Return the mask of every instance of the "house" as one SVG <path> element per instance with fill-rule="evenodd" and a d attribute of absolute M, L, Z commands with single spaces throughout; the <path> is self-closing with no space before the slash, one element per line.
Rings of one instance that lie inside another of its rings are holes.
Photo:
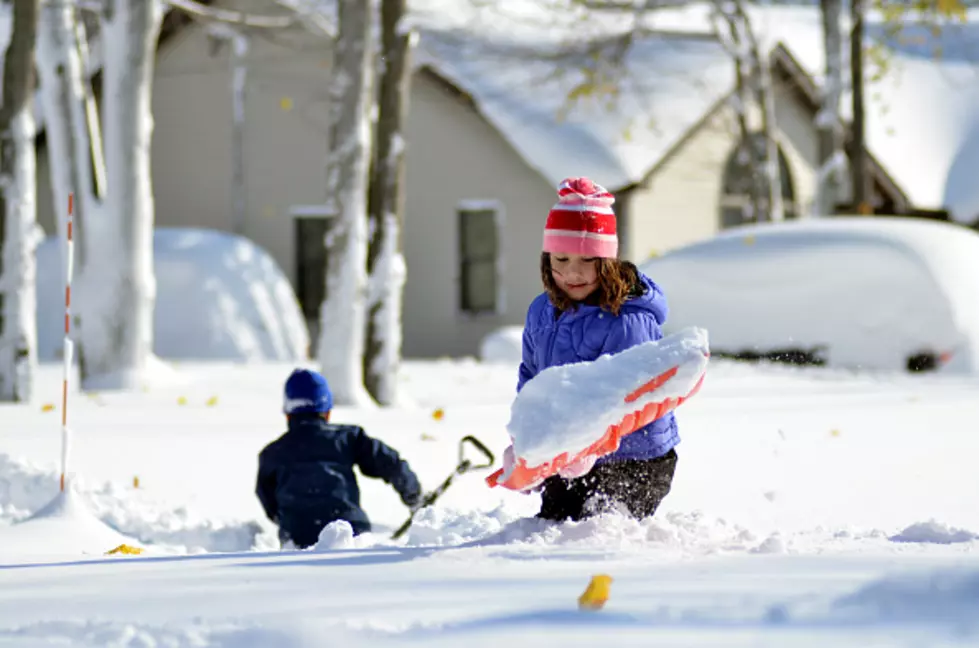
<path fill-rule="evenodd" d="M 527 305 L 540 290 L 539 257 L 543 223 L 561 177 L 586 174 L 616 193 L 622 255 L 636 261 L 711 236 L 735 221 L 745 197 L 731 192 L 740 168 L 733 157 L 739 141 L 732 95 L 734 80 L 730 58 L 690 15 L 679 28 L 662 28 L 637 41 L 626 56 L 630 74 L 611 110 L 600 96 L 569 107 L 565 100 L 581 76 L 574 63 L 529 55 L 529 44 L 540 47 L 541 33 L 525 41 L 508 31 L 507 48 L 499 47 L 499 33 L 485 26 L 464 35 L 435 26 L 424 30 L 416 58 L 407 129 L 407 197 L 403 244 L 408 270 L 403 316 L 406 357 L 475 355 L 482 337 L 501 326 L 522 324 Z M 323 295 L 325 221 L 315 206 L 325 203 L 323 171 L 327 139 L 329 52 L 322 40 L 302 32 L 252 37 L 242 60 L 222 35 L 197 23 L 170 30 L 159 46 L 153 101 L 155 123 L 153 161 L 157 225 L 208 227 L 241 233 L 269 251 L 289 276 L 312 327 Z M 777 81 L 776 104 L 783 195 L 789 217 L 805 214 L 815 190 L 817 161 L 816 92 L 811 59 L 796 54 L 790 36 L 768 42 Z M 917 199 L 894 175 L 894 159 L 881 160 L 870 141 L 875 200 L 883 212 L 908 213 L 920 208 Z M 41 223 L 53 232 L 46 174 L 41 170 Z M 244 124 L 233 121 L 234 91 L 244 91 Z M 819 32 L 818 16 L 810 10 L 806 30 Z M 235 64 L 244 65 L 245 84 L 235 86 Z M 944 209 L 933 199 L 921 208 Z"/>

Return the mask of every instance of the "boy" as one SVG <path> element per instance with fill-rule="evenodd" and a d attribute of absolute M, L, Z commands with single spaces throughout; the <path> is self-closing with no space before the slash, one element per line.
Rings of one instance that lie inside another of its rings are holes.
<path fill-rule="evenodd" d="M 290 543 L 301 550 L 317 543 L 321 530 L 333 521 L 346 520 L 357 535 L 371 530 L 369 518 L 360 506 L 360 493 L 353 468 L 356 464 L 365 476 L 383 479 L 394 487 L 409 508 L 415 508 L 421 501 L 421 488 L 417 476 L 394 449 L 370 437 L 359 426 L 330 424 L 329 420 L 333 399 L 326 379 L 314 371 L 296 369 L 285 383 L 284 409 L 288 422 L 288 431 L 260 452 L 256 493 L 269 519 L 278 525 L 280 542 L 285 546 Z"/>

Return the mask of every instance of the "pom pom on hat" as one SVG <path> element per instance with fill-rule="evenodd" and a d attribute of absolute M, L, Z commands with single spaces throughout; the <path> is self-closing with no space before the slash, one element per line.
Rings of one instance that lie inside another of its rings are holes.
<path fill-rule="evenodd" d="M 557 188 L 559 200 L 549 212 L 544 231 L 543 251 L 554 254 L 573 254 L 589 257 L 616 258 L 618 251 L 618 244 L 615 215 L 612 206 L 615 199 L 610 192 L 586 177 L 566 178 Z"/>
<path fill-rule="evenodd" d="M 303 414 L 318 414 L 325 413 L 331 410 L 333 405 L 333 397 L 327 381 L 324 376 L 314 371 L 303 369 L 297 369 L 290 375 L 285 384 L 283 410 L 286 415 Z"/>

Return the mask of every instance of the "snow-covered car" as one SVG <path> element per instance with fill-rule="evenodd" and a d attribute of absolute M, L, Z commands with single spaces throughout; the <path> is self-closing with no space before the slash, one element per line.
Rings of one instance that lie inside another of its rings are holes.
<path fill-rule="evenodd" d="M 979 373 L 979 234 L 958 225 L 921 219 L 838 217 L 823 219 L 739 227 L 644 262 L 640 267 L 665 290 L 670 308 L 666 331 L 675 331 L 690 325 L 708 328 L 713 355 L 783 359 L 842 367 L 892 371 L 930 369 L 960 373 Z"/>
<path fill-rule="evenodd" d="M 154 353 L 164 359 L 244 361 L 301 361 L 307 357 L 309 344 L 308 332 L 294 292 L 285 274 L 270 255 L 247 238 L 212 230 L 189 228 L 157 228 L 154 233 L 154 269 L 156 284 L 156 302 L 154 316 Z M 62 240 L 49 236 L 37 249 L 38 337 L 39 358 L 44 362 L 58 359 L 63 335 L 64 291 L 61 263 Z"/>

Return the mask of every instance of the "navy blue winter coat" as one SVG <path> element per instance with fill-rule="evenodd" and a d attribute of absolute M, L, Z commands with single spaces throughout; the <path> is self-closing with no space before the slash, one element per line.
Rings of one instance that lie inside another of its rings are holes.
<path fill-rule="evenodd" d="M 378 440 L 369 437 L 361 427 L 350 425 L 334 425 L 317 416 L 291 418 L 287 432 L 264 448 L 260 454 L 256 493 L 268 517 L 279 525 L 281 539 L 289 539 L 300 548 L 315 544 L 322 529 L 332 521 L 347 520 L 357 534 L 371 530 L 369 518 L 360 506 L 360 492 L 353 468 L 357 465 L 364 475 L 382 479 L 394 487 L 408 507 L 416 505 L 421 498 L 421 488 L 417 476 L 395 450 Z"/>
<path fill-rule="evenodd" d="M 539 295 L 529 307 L 524 328 L 522 362 L 519 369 L 518 390 L 539 372 L 549 367 L 594 360 L 604 354 L 614 354 L 644 342 L 662 339 L 661 325 L 665 322 L 668 311 L 665 297 L 659 286 L 642 273 L 638 273 L 642 293 L 626 300 L 617 316 L 595 305 L 583 304 L 559 314 L 545 293 Z M 672 412 L 623 438 L 617 451 L 600 459 L 599 463 L 620 460 L 656 458 L 665 454 L 680 442 L 676 422 Z"/>

